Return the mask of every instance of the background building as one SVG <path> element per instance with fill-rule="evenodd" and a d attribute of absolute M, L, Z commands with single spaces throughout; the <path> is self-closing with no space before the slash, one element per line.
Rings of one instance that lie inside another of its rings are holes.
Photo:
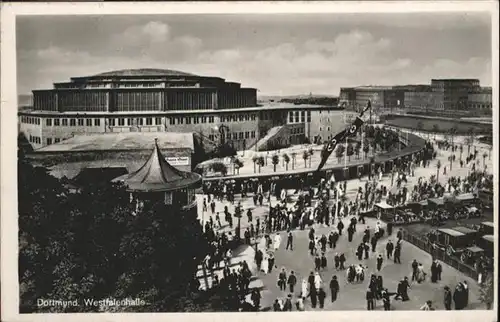
<path fill-rule="evenodd" d="M 468 108 L 468 102 L 469 94 L 477 93 L 480 92 L 480 83 L 478 79 L 432 79 L 431 82 L 432 91 L 440 95 L 435 107 L 438 109 L 449 110 L 464 110 Z"/>
<path fill-rule="evenodd" d="M 468 105 L 469 109 L 492 109 L 492 88 L 490 87 L 485 87 L 480 89 L 481 90 L 477 93 L 470 93 L 468 96 Z"/>
<path fill-rule="evenodd" d="M 208 141 L 219 142 L 220 138 L 218 129 L 222 126 L 226 127 L 225 140 L 239 150 L 257 148 L 265 148 L 269 140 L 280 140 L 294 143 L 303 141 L 305 137 L 309 137 L 311 126 L 307 125 L 312 117 L 305 117 L 315 111 L 333 109 L 338 106 L 304 105 L 297 105 L 290 103 L 271 103 L 261 106 L 257 106 L 256 88 L 243 88 L 239 83 L 227 82 L 223 78 L 199 76 L 172 70 L 154 69 L 132 69 L 108 72 L 88 77 L 75 77 L 64 83 L 55 83 L 53 89 L 33 91 L 33 108 L 29 110 L 24 109 L 19 111 L 19 129 L 25 136 L 35 150 L 50 145 L 55 144 L 79 134 L 86 134 L 142 132 L 171 132 L 194 133 Z"/>
<path fill-rule="evenodd" d="M 356 110 L 359 110 L 366 106 L 367 102 L 371 101 L 372 108 L 376 109 L 383 108 L 387 108 L 389 109 L 402 107 L 404 103 L 404 90 L 396 88 L 392 86 L 359 86 L 361 87 L 345 88 L 341 88 L 339 96 L 339 103 L 341 107 L 344 103 L 348 109 L 349 108 Z"/>

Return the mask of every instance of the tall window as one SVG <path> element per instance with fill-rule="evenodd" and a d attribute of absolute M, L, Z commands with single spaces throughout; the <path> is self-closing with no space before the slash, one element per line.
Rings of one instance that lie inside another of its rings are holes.
<path fill-rule="evenodd" d="M 161 125 L 162 123 L 161 118 L 160 117 L 156 117 L 155 120 L 155 124 L 157 125 Z"/>
<path fill-rule="evenodd" d="M 293 116 L 294 114 L 293 113 L 295 112 L 292 111 L 287 112 L 289 113 L 289 123 L 293 123 L 293 118 L 294 120 Z"/>
<path fill-rule="evenodd" d="M 110 118 L 109 121 L 109 126 L 115 126 L 115 119 L 114 118 Z"/>
<path fill-rule="evenodd" d="M 68 126 L 68 119 L 64 119 L 66 118 L 62 119 L 62 126 Z"/>
<path fill-rule="evenodd" d="M 151 117 L 147 117 L 146 120 L 146 125 L 152 125 L 152 118 Z"/>
<path fill-rule="evenodd" d="M 311 111 L 307 111 L 307 122 L 310 123 L 311 121 Z"/>
<path fill-rule="evenodd" d="M 46 121 L 46 126 L 52 126 L 52 119 L 51 118 L 47 118 Z"/>
<path fill-rule="evenodd" d="M 305 111 L 301 111 L 301 122 L 305 122 Z"/>
<path fill-rule="evenodd" d="M 92 119 L 86 119 L 86 126 L 92 126 Z"/>
<path fill-rule="evenodd" d="M 173 117 L 169 117 L 169 121 L 170 125 L 175 125 L 175 118 Z"/>
<path fill-rule="evenodd" d="M 94 126 L 100 126 L 100 119 L 96 118 L 94 120 Z"/>
<path fill-rule="evenodd" d="M 191 124 L 191 117 L 186 117 L 186 124 Z"/>
<path fill-rule="evenodd" d="M 54 126 L 60 126 L 60 119 L 59 118 L 55 118 L 54 121 Z"/>
<path fill-rule="evenodd" d="M 47 145 L 51 145 L 52 143 L 52 138 L 48 138 L 46 139 Z"/>
<path fill-rule="evenodd" d="M 84 124 L 84 119 L 80 118 L 78 120 L 78 124 L 79 126 L 83 126 Z"/>
<path fill-rule="evenodd" d="M 70 118 L 70 126 L 76 126 L 76 119 L 72 118 L 71 120 Z"/>
<path fill-rule="evenodd" d="M 118 118 L 118 125 L 120 126 L 124 126 L 125 124 L 125 119 L 123 118 Z"/>
<path fill-rule="evenodd" d="M 299 111 L 295 111 L 295 122 L 298 123 L 299 121 Z"/>
<path fill-rule="evenodd" d="M 209 116 L 209 123 L 214 123 L 214 116 Z"/>

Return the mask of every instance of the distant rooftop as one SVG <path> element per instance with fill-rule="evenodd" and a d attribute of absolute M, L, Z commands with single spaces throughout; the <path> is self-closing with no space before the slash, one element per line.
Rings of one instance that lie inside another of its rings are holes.
<path fill-rule="evenodd" d="M 162 132 L 128 132 L 126 133 L 111 133 L 91 134 L 77 135 L 73 137 L 55 144 L 50 145 L 36 150 L 35 153 L 76 152 L 96 151 L 139 150 L 150 150 L 154 148 L 155 137 L 158 139 L 158 145 L 160 149 L 189 149 L 194 150 L 194 141 L 192 133 Z"/>
<path fill-rule="evenodd" d="M 180 71 L 167 69 L 161 69 L 146 68 L 142 69 L 130 69 L 116 70 L 97 74 L 89 77 L 112 77 L 133 76 L 197 76 L 197 75 Z"/>

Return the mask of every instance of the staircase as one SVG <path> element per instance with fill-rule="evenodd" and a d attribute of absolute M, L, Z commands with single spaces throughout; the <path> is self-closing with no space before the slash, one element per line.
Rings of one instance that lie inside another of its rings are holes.
<path fill-rule="evenodd" d="M 252 150 L 265 151 L 267 147 L 268 142 L 282 134 L 285 131 L 286 127 L 284 126 L 277 126 L 272 128 L 271 128 L 264 137 L 259 140 L 255 145 L 249 148 L 249 150 Z"/>

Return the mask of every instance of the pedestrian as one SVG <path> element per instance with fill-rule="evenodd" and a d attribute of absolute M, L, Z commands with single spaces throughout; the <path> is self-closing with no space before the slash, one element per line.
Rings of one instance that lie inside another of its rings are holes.
<path fill-rule="evenodd" d="M 291 299 L 292 299 L 292 294 L 288 294 L 288 295 L 283 306 L 283 311 L 290 311 L 290 312 L 292 311 L 292 307 L 293 307 Z"/>
<path fill-rule="evenodd" d="M 287 283 L 289 286 L 290 293 L 293 294 L 294 292 L 294 288 L 297 282 L 297 279 L 293 271 L 292 270 L 288 278 Z"/>
<path fill-rule="evenodd" d="M 279 274 L 278 283 L 277 283 L 279 287 L 280 291 L 285 291 L 286 289 L 287 277 L 285 269 L 286 268 L 282 268 L 282 270 Z"/>
<path fill-rule="evenodd" d="M 412 276 L 411 280 L 413 281 L 417 280 L 418 267 L 418 263 L 415 258 L 411 264 L 412 272 Z"/>
<path fill-rule="evenodd" d="M 281 311 L 281 306 L 278 299 L 277 298 L 273 304 L 273 308 L 274 312 L 277 312 Z"/>
<path fill-rule="evenodd" d="M 444 305 L 446 310 L 451 310 L 452 300 L 452 295 L 450 290 L 448 286 L 445 286 L 444 289 Z"/>
<path fill-rule="evenodd" d="M 338 271 L 340 263 L 340 258 L 337 252 L 334 257 L 335 269 L 337 269 Z"/>
<path fill-rule="evenodd" d="M 326 296 L 326 294 L 323 288 L 319 288 L 318 294 L 318 298 L 320 310 L 324 308 L 324 304 Z"/>
<path fill-rule="evenodd" d="M 346 258 L 344 253 L 341 253 L 339 260 L 340 261 L 340 265 L 339 269 L 342 270 L 344 270 L 345 269 L 344 264 L 346 262 Z"/>
<path fill-rule="evenodd" d="M 321 267 L 321 260 L 319 256 L 317 255 L 316 255 L 314 260 L 315 270 L 319 271 Z"/>
<path fill-rule="evenodd" d="M 428 311 L 432 311 L 435 309 L 432 306 L 432 301 L 426 301 L 426 303 L 419 309 L 421 310 Z"/>
<path fill-rule="evenodd" d="M 350 225 L 347 230 L 348 234 L 348 241 L 351 242 L 352 242 L 354 233 L 354 229 L 353 225 Z"/>
<path fill-rule="evenodd" d="M 335 300 L 336 301 L 339 290 L 339 285 L 336 274 L 334 275 L 331 280 L 329 285 L 331 293 L 331 298 L 332 304 Z"/>
<path fill-rule="evenodd" d="M 388 240 L 387 244 L 386 245 L 386 249 L 387 257 L 389 260 L 392 256 L 393 250 L 394 250 L 394 246 L 391 240 Z"/>
<path fill-rule="evenodd" d="M 313 284 L 313 286 L 310 289 L 309 295 L 311 300 L 311 304 L 312 308 L 316 308 L 317 302 L 317 293 L 316 289 Z"/>
<path fill-rule="evenodd" d="M 341 219 L 339 219 L 339 223 L 337 225 L 338 232 L 340 236 L 342 235 L 342 231 L 344 227 L 344 225 Z"/>
<path fill-rule="evenodd" d="M 383 261 L 383 259 L 382 254 L 379 254 L 376 260 L 377 270 L 378 271 L 380 271 L 382 267 Z"/>
<path fill-rule="evenodd" d="M 431 265 L 430 269 L 431 273 L 431 281 L 432 283 L 436 283 L 437 281 L 437 262 L 438 261 L 434 260 Z"/>
<path fill-rule="evenodd" d="M 308 246 L 310 253 L 310 255 L 314 255 L 315 244 L 314 239 L 311 240 L 310 238 L 309 243 L 309 248 Z"/>
<path fill-rule="evenodd" d="M 290 250 L 294 251 L 293 250 L 293 237 L 292 232 L 289 231 L 288 233 L 286 249 L 287 251 L 290 246 Z"/>
<path fill-rule="evenodd" d="M 374 310 L 374 294 L 370 288 L 368 288 L 366 292 L 367 310 Z"/>
<path fill-rule="evenodd" d="M 438 261 L 436 266 L 437 280 L 440 281 L 441 281 L 442 267 L 441 263 Z"/>
<path fill-rule="evenodd" d="M 302 296 L 298 298 L 296 302 L 296 307 L 297 311 L 304 311 L 305 309 L 304 303 L 305 299 L 305 296 Z"/>
<path fill-rule="evenodd" d="M 375 252 L 376 250 L 377 241 L 378 241 L 376 236 L 374 236 L 376 235 L 372 236 L 371 240 L 372 252 Z"/>
<path fill-rule="evenodd" d="M 322 252 L 321 261 L 321 269 L 326 269 L 327 267 L 327 259 L 324 252 L 323 254 Z"/>
<path fill-rule="evenodd" d="M 400 257 L 401 255 L 401 247 L 399 244 L 395 247 L 394 256 L 394 263 L 402 264 L 401 263 Z"/>
<path fill-rule="evenodd" d="M 468 306 L 469 296 L 469 289 L 468 285 L 466 281 L 464 281 L 463 283 L 462 281 L 463 292 L 464 300 L 463 298 L 464 304 L 464 308 Z"/>

